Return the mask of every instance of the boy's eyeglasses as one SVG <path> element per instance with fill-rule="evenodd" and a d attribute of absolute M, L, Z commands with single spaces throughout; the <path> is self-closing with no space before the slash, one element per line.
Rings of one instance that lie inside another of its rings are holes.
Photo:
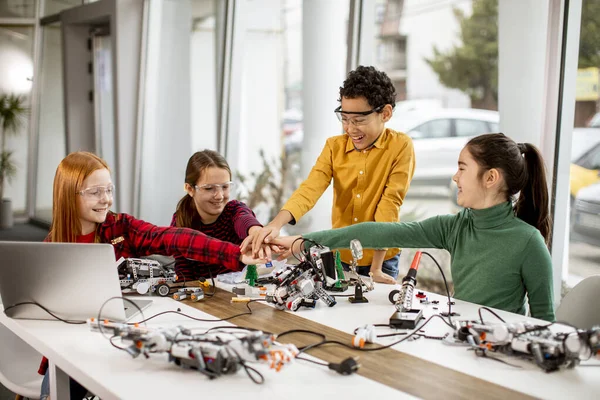
<path fill-rule="evenodd" d="M 82 190 L 75 193 L 87 199 L 101 200 L 105 194 L 109 199 L 113 199 L 115 189 L 114 185 L 109 185 L 105 187 L 100 186 L 88 188 Z"/>
<path fill-rule="evenodd" d="M 386 106 L 384 105 L 366 111 L 358 112 L 342 111 L 341 106 L 335 109 L 334 112 L 340 122 L 344 125 L 349 125 L 351 124 L 355 126 L 363 126 L 369 124 L 369 115 L 375 112 L 379 112 Z M 350 118 L 349 115 L 357 115 L 353 118 Z"/>
<path fill-rule="evenodd" d="M 212 184 L 194 185 L 195 190 L 199 191 L 200 193 L 213 196 L 217 194 L 218 190 L 221 190 L 224 194 L 228 194 L 233 187 L 235 186 L 235 182 L 230 181 L 220 184 Z"/>

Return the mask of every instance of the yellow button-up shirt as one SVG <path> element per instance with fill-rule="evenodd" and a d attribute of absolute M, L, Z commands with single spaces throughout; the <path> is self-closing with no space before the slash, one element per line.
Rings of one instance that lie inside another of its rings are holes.
<path fill-rule="evenodd" d="M 371 148 L 364 150 L 356 150 L 350 138 L 345 134 L 329 138 L 308 177 L 294 193 L 282 209 L 290 212 L 297 221 L 312 208 L 329 185 L 332 178 L 334 195 L 332 213 L 332 228 L 338 228 L 369 221 L 384 222 L 398 222 L 400 209 L 414 173 L 415 158 L 412 140 L 408 135 L 386 128 Z M 362 259 L 357 262 L 361 266 L 370 266 L 373 258 L 373 250 L 364 250 Z M 349 264 L 352 260 L 350 250 L 341 250 L 341 260 Z M 385 260 L 398 254 L 399 248 L 387 249 Z"/>

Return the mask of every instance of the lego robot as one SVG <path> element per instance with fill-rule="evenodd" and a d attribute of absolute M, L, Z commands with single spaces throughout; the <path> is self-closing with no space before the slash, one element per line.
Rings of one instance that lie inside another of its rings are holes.
<path fill-rule="evenodd" d="M 183 327 L 165 328 L 151 328 L 105 321 L 101 322 L 92 318 L 87 321 L 91 330 L 111 333 L 113 337 L 118 337 L 129 346 L 120 348 L 135 358 L 141 354 L 148 358 L 154 353 L 169 353 L 169 361 L 183 368 L 196 370 L 210 379 L 216 378 L 223 375 L 234 374 L 241 368 L 247 368 L 245 363 L 266 363 L 272 368 L 278 371 L 293 360 L 299 352 L 293 344 L 279 344 L 274 342 L 274 336 L 260 331 L 250 331 L 246 332 L 230 331 L 225 328 L 200 334 L 193 334 L 190 330 Z M 263 381 L 254 381 L 259 384 Z"/>
<path fill-rule="evenodd" d="M 156 293 L 160 296 L 165 297 L 170 294 L 170 289 L 169 284 L 176 283 L 176 277 L 174 269 L 163 266 L 157 261 L 149 259 L 127 258 L 118 267 L 118 271 L 122 290 L 130 289 L 135 290 L 142 295 L 148 293 Z"/>
<path fill-rule="evenodd" d="M 325 246 L 313 246 L 300 264 L 293 266 L 289 266 L 275 275 L 273 280 L 275 285 L 274 290 L 266 295 L 266 301 L 273 304 L 280 310 L 288 309 L 295 312 L 301 307 L 314 308 L 319 299 L 330 307 L 336 305 L 336 300 L 324 290 L 324 285 L 334 285 L 337 280 L 337 275 L 334 263 L 333 253 Z"/>
<path fill-rule="evenodd" d="M 455 333 L 455 339 L 468 343 L 478 356 L 490 356 L 494 353 L 501 353 L 513 356 L 522 356 L 531 360 L 543 370 L 549 372 L 564 369 L 575 368 L 582 360 L 586 360 L 595 355 L 600 356 L 600 326 L 587 330 L 576 330 L 566 333 L 554 333 L 546 326 L 536 326 L 525 323 L 503 323 L 493 324 L 468 321 L 463 321 Z"/>

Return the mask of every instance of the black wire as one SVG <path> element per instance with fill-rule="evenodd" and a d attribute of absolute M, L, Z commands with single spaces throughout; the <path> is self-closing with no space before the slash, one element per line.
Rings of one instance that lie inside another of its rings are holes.
<path fill-rule="evenodd" d="M 452 323 L 451 316 L 452 316 L 451 307 L 452 302 L 451 299 L 447 282 L 445 275 L 440 265 L 437 261 L 430 253 L 426 252 L 422 252 L 422 254 L 424 254 L 430 257 L 434 262 L 438 268 L 442 276 L 446 290 L 448 299 L 448 318 L 450 323 Z"/>
<path fill-rule="evenodd" d="M 301 253 L 299 254 L 303 255 L 304 254 L 302 250 L 303 250 L 303 244 L 305 240 L 304 238 L 300 236 L 293 241 L 291 246 L 290 249 L 292 255 L 297 261 L 301 262 L 303 261 L 299 258 L 298 257 L 294 251 L 294 245 L 298 240 L 302 240 L 303 242 L 301 245 Z"/>
<path fill-rule="evenodd" d="M 196 321 L 205 322 L 218 322 L 227 321 L 240 316 L 252 314 L 252 310 L 248 304 L 250 303 L 258 301 L 258 299 L 253 299 L 245 303 L 245 304 L 249 311 L 247 312 L 237 314 L 226 318 L 218 319 L 205 319 L 193 317 L 187 314 L 177 311 L 171 311 L 171 310 L 158 313 L 141 321 L 128 323 L 128 325 L 133 325 L 147 322 L 148 321 L 161 315 L 173 313 L 183 316 Z"/>
<path fill-rule="evenodd" d="M 429 323 L 432 319 L 436 317 L 442 319 L 447 325 L 448 323 L 441 315 L 436 314 L 430 317 L 418 327 L 416 328 L 401 339 L 387 345 L 383 345 L 378 347 L 362 348 L 352 346 L 342 342 L 334 340 L 326 340 L 316 344 L 303 347 L 304 348 L 299 348 L 299 354 L 307 351 L 311 349 L 319 347 L 325 345 L 333 344 L 342 346 L 353 350 L 369 352 L 373 351 L 377 351 L 389 348 L 394 346 L 405 341 L 411 337 L 417 335 L 419 335 L 419 331 Z"/>
<path fill-rule="evenodd" d="M 250 328 L 239 326 L 217 326 L 209 329 L 204 332 L 204 333 L 208 333 L 215 330 L 222 329 L 235 329 L 251 331 L 252 332 L 261 331 L 268 334 L 272 334 L 270 332 L 266 332 L 259 329 Z"/>
<path fill-rule="evenodd" d="M 300 360 L 310 362 L 318 365 L 325 366 L 329 367 L 329 363 L 325 363 L 317 361 L 302 357 L 298 356 L 294 357 L 298 360 Z"/>
<path fill-rule="evenodd" d="M 36 302 L 21 302 L 4 308 L 4 312 L 5 312 L 13 308 L 24 305 L 34 305 L 40 308 L 47 313 L 53 317 L 57 320 L 68 324 L 84 324 L 88 323 L 86 321 L 74 320 L 69 320 L 59 317 L 40 304 Z"/>
<path fill-rule="evenodd" d="M 226 351 L 235 353 L 239 361 L 239 363 L 244 369 L 249 378 L 255 383 L 257 384 L 261 384 L 265 381 L 264 377 L 259 371 L 252 367 L 248 365 L 247 365 L 246 361 L 242 359 L 242 358 L 236 350 L 232 348 L 226 347 Z M 256 374 L 258 376 L 258 380 L 254 375 L 253 377 L 252 373 Z"/>
<path fill-rule="evenodd" d="M 319 332 L 309 330 L 301 329 L 293 329 L 291 330 L 285 331 L 280 333 L 276 335 L 277 339 L 278 339 L 283 336 L 290 334 L 297 333 L 302 333 L 311 334 L 317 336 L 318 336 L 323 340 L 327 339 L 325 335 Z"/>
<path fill-rule="evenodd" d="M 475 350 L 475 354 L 480 357 L 485 358 L 492 360 L 497 361 L 512 367 L 522 369 L 523 367 L 519 365 L 513 364 L 498 357 L 494 356 L 490 356 L 486 350 L 481 348 L 478 348 L 474 349 Z"/>
<path fill-rule="evenodd" d="M 102 311 L 106 304 L 112 300 L 119 299 L 126 301 L 130 303 L 135 306 L 140 313 L 143 319 L 145 317 L 144 316 L 143 312 L 139 306 L 134 302 L 133 301 L 122 296 L 116 296 L 108 299 L 103 303 L 99 310 L 97 320 L 97 325 L 99 330 L 103 336 L 103 337 L 108 338 L 104 333 L 101 322 L 102 321 L 101 317 Z"/>
<path fill-rule="evenodd" d="M 483 318 L 481 312 L 483 310 L 485 310 L 492 314 L 497 318 L 504 323 L 506 323 L 506 321 L 495 312 L 491 309 L 487 307 L 483 306 L 478 309 L 478 313 L 480 318 L 481 323 L 484 324 Z"/>
<path fill-rule="evenodd" d="M 122 351 L 129 353 L 127 350 L 127 348 L 119 346 L 114 343 L 113 339 L 121 337 L 117 335 L 113 335 L 113 336 L 109 338 L 109 341 L 112 346 Z"/>
<path fill-rule="evenodd" d="M 209 264 L 207 267 L 213 288 L 212 292 L 209 293 L 207 292 L 204 293 L 205 297 L 212 297 L 215 295 L 216 291 L 216 287 L 213 274 Z"/>

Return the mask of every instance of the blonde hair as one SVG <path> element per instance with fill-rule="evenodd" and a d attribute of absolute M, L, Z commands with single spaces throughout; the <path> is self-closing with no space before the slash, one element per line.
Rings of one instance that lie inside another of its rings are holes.
<path fill-rule="evenodd" d="M 58 166 L 55 176 L 53 186 L 53 199 L 52 222 L 50 230 L 50 240 L 53 242 L 76 242 L 77 236 L 81 234 L 81 226 L 77 204 L 77 191 L 81 190 L 84 180 L 95 171 L 101 169 L 105 169 L 110 170 L 106 162 L 102 159 L 93 153 L 80 151 L 72 153 L 65 157 Z"/>

